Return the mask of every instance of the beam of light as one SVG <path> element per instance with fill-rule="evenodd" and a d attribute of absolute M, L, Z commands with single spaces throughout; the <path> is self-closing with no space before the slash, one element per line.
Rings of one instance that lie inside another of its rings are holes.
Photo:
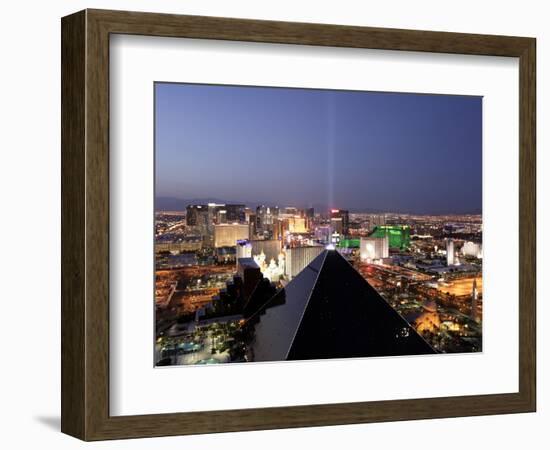
<path fill-rule="evenodd" d="M 330 208 L 334 206 L 334 178 L 336 141 L 335 137 L 336 131 L 336 117 L 334 101 L 334 97 L 331 92 L 327 92 L 326 97 L 326 131 L 327 159 L 327 206 Z"/>

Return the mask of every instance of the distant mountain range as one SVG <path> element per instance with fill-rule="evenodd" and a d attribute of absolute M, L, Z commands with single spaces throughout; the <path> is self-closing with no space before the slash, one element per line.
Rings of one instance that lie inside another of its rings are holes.
<path fill-rule="evenodd" d="M 189 204 L 206 204 L 210 203 L 229 204 L 244 204 L 250 207 L 255 207 L 262 204 L 273 205 L 273 202 L 233 200 L 211 197 L 201 198 L 183 199 L 172 197 L 166 197 L 162 196 L 155 199 L 155 211 L 184 211 Z M 389 212 L 407 214 L 432 214 L 436 215 L 453 214 L 481 214 L 481 210 L 477 209 L 466 211 L 457 211 L 453 212 L 447 211 L 392 211 L 374 208 L 346 208 L 352 213 L 385 213 Z M 312 207 L 318 212 L 328 211 L 329 206 L 325 204 L 301 205 L 293 205 L 279 204 L 280 207 L 293 206 L 301 208 Z M 345 205 L 341 205 L 341 209 L 345 209 Z"/>
<path fill-rule="evenodd" d="M 155 204 L 155 211 L 183 211 L 189 204 L 206 204 L 210 203 L 227 204 L 242 204 L 254 208 L 259 205 L 278 206 L 282 208 L 287 207 L 308 208 L 313 207 L 317 211 L 328 211 L 328 205 L 318 204 L 307 205 L 293 204 L 275 204 L 269 201 L 254 201 L 232 200 L 210 197 L 204 198 L 182 199 L 171 197 L 157 197 Z M 363 212 L 372 213 L 383 212 L 379 210 L 370 208 L 358 210 L 350 209 L 350 212 Z"/>
<path fill-rule="evenodd" d="M 189 204 L 196 204 L 219 203 L 222 204 L 241 204 L 244 202 L 226 200 L 218 198 L 205 198 L 183 199 L 172 197 L 157 197 L 155 200 L 155 211 L 184 211 Z"/>

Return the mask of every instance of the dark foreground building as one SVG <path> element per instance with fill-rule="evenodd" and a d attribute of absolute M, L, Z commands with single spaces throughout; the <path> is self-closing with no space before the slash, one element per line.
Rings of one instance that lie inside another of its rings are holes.
<path fill-rule="evenodd" d="M 272 361 L 408 355 L 431 354 L 436 352 L 376 291 L 336 250 L 325 250 L 291 282 L 281 290 L 262 308 L 247 320 L 248 336 L 248 360 L 253 361 Z"/>

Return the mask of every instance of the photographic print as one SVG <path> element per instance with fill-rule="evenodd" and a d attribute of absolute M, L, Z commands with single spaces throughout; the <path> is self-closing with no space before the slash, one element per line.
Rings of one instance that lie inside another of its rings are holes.
<path fill-rule="evenodd" d="M 451 95 L 157 82 L 155 88 L 155 220 L 154 239 L 155 283 L 155 366 L 180 366 L 228 363 L 426 355 L 482 352 L 483 287 L 482 268 L 482 97 Z"/>

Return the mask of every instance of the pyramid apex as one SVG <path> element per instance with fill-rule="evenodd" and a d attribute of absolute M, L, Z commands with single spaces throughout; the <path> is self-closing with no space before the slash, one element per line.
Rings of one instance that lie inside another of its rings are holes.
<path fill-rule="evenodd" d="M 317 257 L 284 288 L 280 290 L 258 315 L 257 320 L 251 322 L 250 361 L 306 360 L 334 358 L 431 354 L 436 352 L 412 327 L 355 269 L 339 252 L 326 249 Z"/>

